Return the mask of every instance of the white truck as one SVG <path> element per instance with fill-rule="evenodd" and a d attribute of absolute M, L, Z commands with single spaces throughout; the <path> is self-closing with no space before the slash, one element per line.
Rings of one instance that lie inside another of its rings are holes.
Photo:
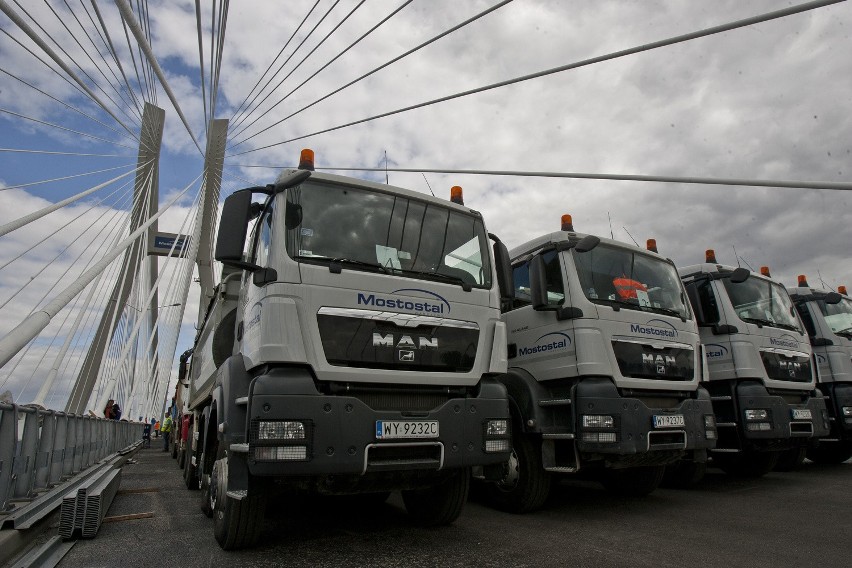
<path fill-rule="evenodd" d="M 749 477 L 760 477 L 775 467 L 781 455 L 801 451 L 811 439 L 828 434 L 829 420 L 822 394 L 816 390 L 816 379 L 811 347 L 786 289 L 770 277 L 766 269 L 763 274 L 754 273 L 745 268 L 720 265 L 717 261 L 713 249 L 705 252 L 705 263 L 679 269 L 699 325 L 701 339 L 707 355 L 709 376 L 704 385 L 711 394 L 719 435 L 718 444 L 711 454 L 713 464 L 731 474 Z"/>
<path fill-rule="evenodd" d="M 805 276 L 800 274 L 797 287 L 787 289 L 803 322 L 816 358 L 818 370 L 818 388 L 825 398 L 832 429 L 827 437 L 813 439 L 807 450 L 807 457 L 814 462 L 828 464 L 842 463 L 852 457 L 852 302 L 844 286 L 839 286 L 837 292 L 810 287 Z"/>
<path fill-rule="evenodd" d="M 509 372 L 502 379 L 509 394 L 513 428 L 513 453 L 500 482 L 487 486 L 488 498 L 496 508 L 519 513 L 535 510 L 547 500 L 554 474 L 590 473 L 612 491 L 628 495 L 646 495 L 660 484 L 667 465 L 685 458 L 703 464 L 717 437 L 709 394 L 698 386 L 704 362 L 696 324 L 674 264 L 659 254 L 619 242 L 575 232 L 569 216 L 563 217 L 561 230 L 534 239 L 510 251 L 516 296 L 503 315 L 508 331 Z"/>
<path fill-rule="evenodd" d="M 193 414 L 186 476 L 188 487 L 203 488 L 202 510 L 214 519 L 214 536 L 224 550 L 249 546 L 256 541 L 267 495 L 281 489 L 334 494 L 360 494 L 380 500 L 397 489 L 415 523 L 426 526 L 450 523 L 458 517 L 467 498 L 472 468 L 487 478 L 497 476 L 510 454 L 511 439 L 506 391 L 495 378 L 506 370 L 506 332 L 500 317 L 501 303 L 511 299 L 511 276 L 506 247 L 494 237 L 493 249 L 480 214 L 462 205 L 460 194 L 451 202 L 397 187 L 313 171 L 313 153 L 304 150 L 299 169 L 283 171 L 274 184 L 237 191 L 225 200 L 214 255 L 226 267 L 196 339 L 189 372 L 189 409 Z M 262 203 L 253 202 L 253 194 L 263 194 Z"/>

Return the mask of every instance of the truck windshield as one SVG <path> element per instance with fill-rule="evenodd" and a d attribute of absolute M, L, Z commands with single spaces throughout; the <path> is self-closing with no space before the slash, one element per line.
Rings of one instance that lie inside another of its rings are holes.
<path fill-rule="evenodd" d="M 823 315 L 827 323 L 835 334 L 852 337 L 852 301 L 845 298 L 836 304 L 828 304 L 824 301 L 819 301 L 818 304 Z"/>
<path fill-rule="evenodd" d="M 744 321 L 764 325 L 797 331 L 801 330 L 799 323 L 794 314 L 793 304 L 786 291 L 781 285 L 759 277 L 753 276 L 743 282 L 734 283 L 728 278 L 722 279 L 733 307 L 739 318 Z"/>
<path fill-rule="evenodd" d="M 670 315 L 690 320 L 691 314 L 686 304 L 681 282 L 674 266 L 665 261 L 640 252 L 604 244 L 600 244 L 591 251 L 583 253 L 573 252 L 575 263 L 584 294 L 592 302 Z"/>
<path fill-rule="evenodd" d="M 286 208 L 287 250 L 291 257 L 303 262 L 329 263 L 333 261 L 340 263 L 345 269 L 377 271 L 421 279 L 454 282 L 467 286 L 491 288 L 491 271 L 486 233 L 481 218 L 436 204 L 350 186 L 307 183 L 288 191 Z"/>

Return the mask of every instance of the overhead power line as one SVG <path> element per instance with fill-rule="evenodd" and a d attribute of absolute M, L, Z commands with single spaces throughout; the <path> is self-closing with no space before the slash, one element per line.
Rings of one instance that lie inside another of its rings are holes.
<path fill-rule="evenodd" d="M 788 16 L 839 3 L 846 0 L 814 0 L 814 1 L 721 25 L 681 35 L 604 55 L 591 58 L 480 87 L 394 110 L 329 128 L 230 155 L 235 156 L 251 153 L 356 125 L 467 96 L 582 67 L 676 44 Z"/>
<path fill-rule="evenodd" d="M 468 175 L 482 175 L 551 178 L 591 179 L 600 180 L 653 182 L 693 184 L 744 186 L 783 188 L 840 190 L 852 190 L 852 183 L 847 182 L 770 180 L 735 178 L 720 178 L 659 176 L 632 174 L 618 174 L 503 170 L 449 169 L 408 168 L 387 168 L 387 171 L 406 173 L 434 173 Z M 320 171 L 358 171 L 385 172 L 386 168 L 354 168 L 316 167 Z M 231 167 L 282 169 L 291 166 L 277 166 L 234 164 L 227 164 Z"/>

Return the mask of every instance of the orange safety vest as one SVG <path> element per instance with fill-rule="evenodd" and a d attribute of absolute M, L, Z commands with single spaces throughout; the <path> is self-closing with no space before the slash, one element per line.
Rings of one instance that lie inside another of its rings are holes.
<path fill-rule="evenodd" d="M 635 280 L 630 279 L 625 276 L 613 279 L 613 283 L 620 298 L 625 300 L 628 299 L 637 299 L 637 290 L 641 290 L 647 293 L 647 286 Z"/>

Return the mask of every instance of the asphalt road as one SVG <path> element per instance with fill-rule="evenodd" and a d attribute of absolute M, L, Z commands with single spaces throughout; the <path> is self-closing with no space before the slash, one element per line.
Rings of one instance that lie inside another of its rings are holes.
<path fill-rule="evenodd" d="M 259 545 L 250 551 L 221 552 L 212 534 L 212 523 L 198 508 L 199 493 L 186 490 L 175 461 L 156 448 L 137 453 L 138 462 L 123 467 L 121 490 L 151 489 L 140 493 L 118 493 L 107 515 L 112 516 L 154 512 L 151 518 L 104 523 L 95 539 L 78 541 L 61 562 L 59 568 L 205 567 L 324 566 L 430 567 L 435 566 L 586 566 L 675 567 L 702 566 L 795 567 L 808 566 L 836 567 L 852 565 L 852 462 L 828 468 L 807 462 L 798 472 L 772 473 L 758 480 L 740 480 L 713 469 L 698 487 L 689 491 L 661 489 L 643 499 L 626 499 L 610 495 L 595 483 L 568 479 L 559 484 L 543 511 L 521 516 L 494 511 L 474 499 L 454 526 L 423 530 L 411 525 L 397 493 L 385 504 L 365 510 L 344 499 L 313 499 L 296 502 L 271 501 Z"/>

